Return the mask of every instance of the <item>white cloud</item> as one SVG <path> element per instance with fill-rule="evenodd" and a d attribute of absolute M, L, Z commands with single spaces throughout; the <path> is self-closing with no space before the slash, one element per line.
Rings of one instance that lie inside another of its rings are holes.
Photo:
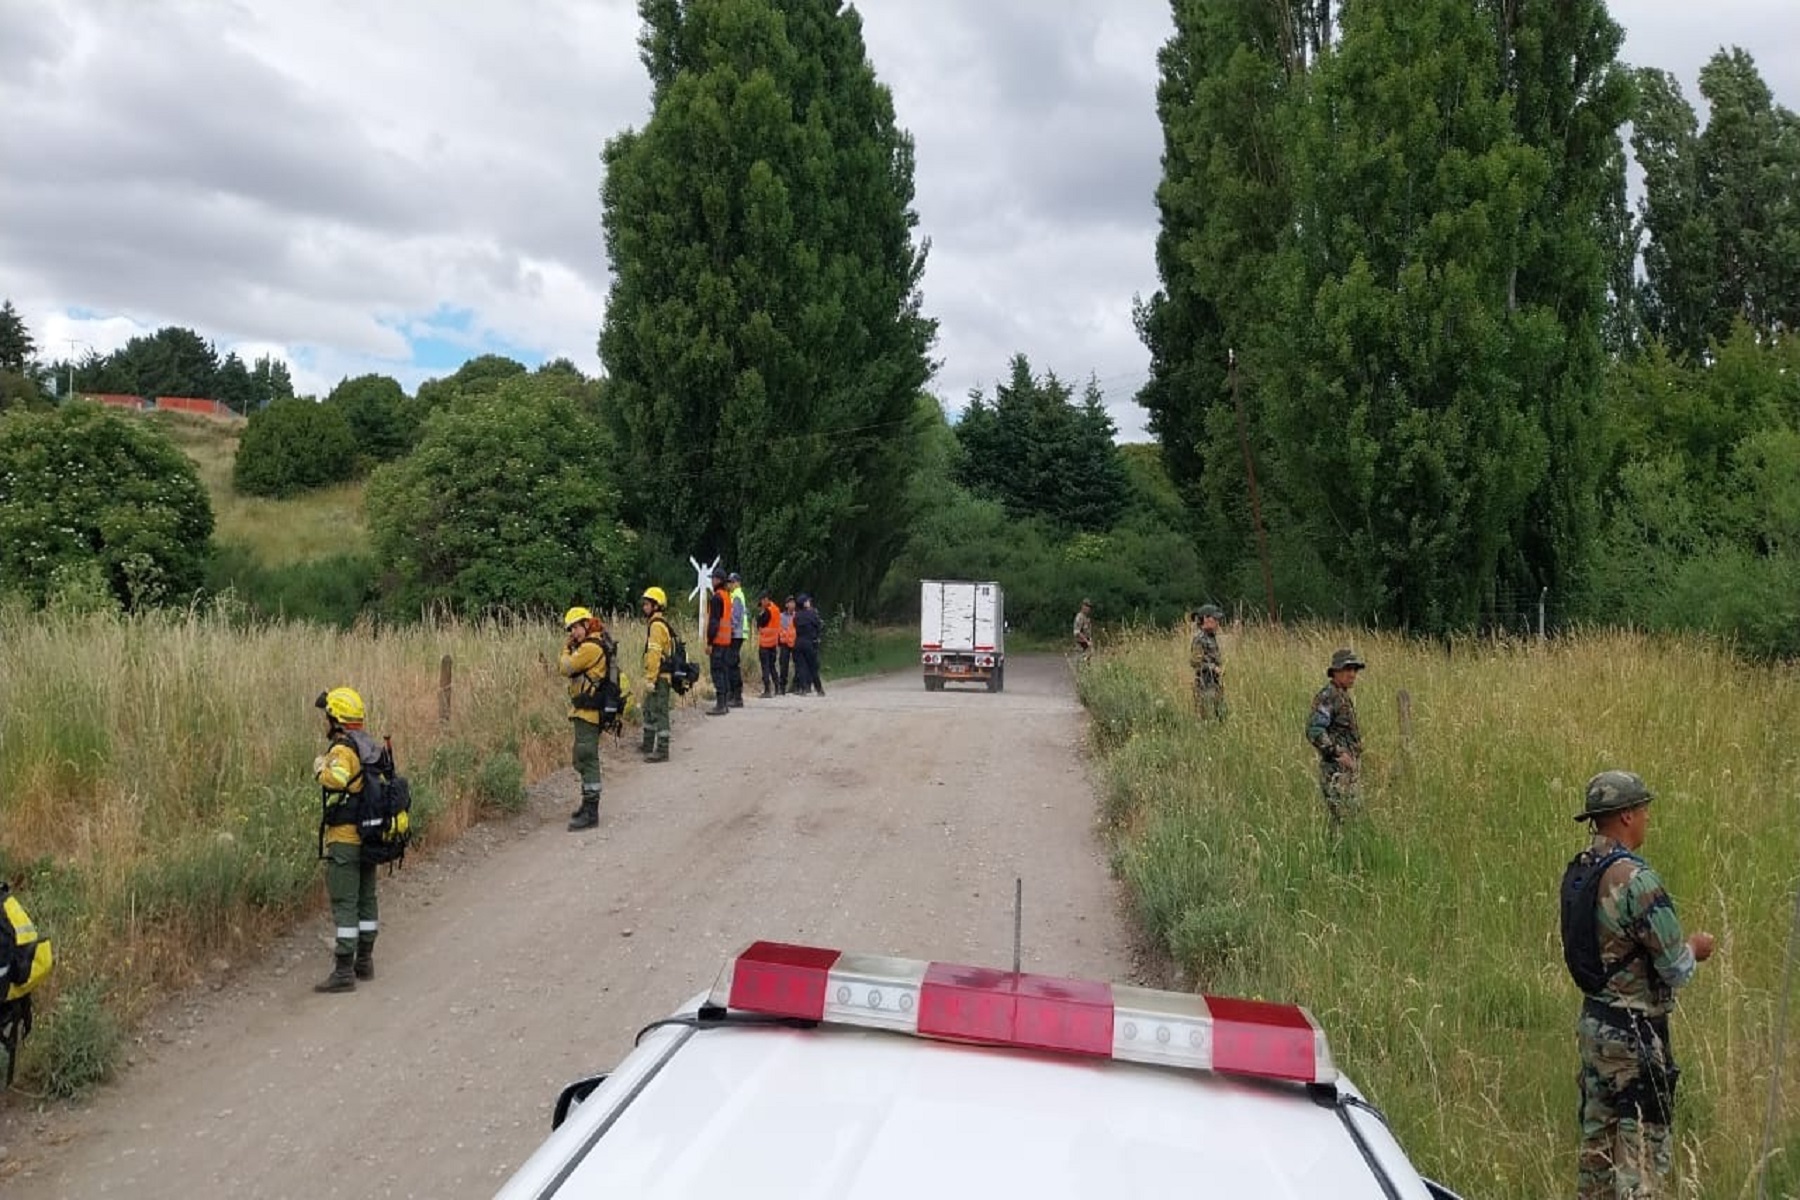
<path fill-rule="evenodd" d="M 302 391 L 324 391 L 344 375 L 380 369 L 412 386 L 434 371 L 411 361 L 405 333 L 435 321 L 447 340 L 510 345 L 598 370 L 595 346 L 607 285 L 598 196 L 603 142 L 648 118 L 648 84 L 638 58 L 636 5 L 629 0 L 312 0 L 302 5 L 275 0 L 65 0 L 53 5 L 0 2 L 0 288 L 16 302 L 50 354 L 70 335 L 105 351 L 164 324 L 188 325 L 226 347 L 279 348 Z M 955 410 L 971 386 L 990 388 L 1018 351 L 1074 383 L 1098 375 L 1125 436 L 1141 436 L 1142 413 L 1128 402 L 1148 363 L 1130 322 L 1132 297 L 1153 292 L 1160 135 L 1154 108 L 1156 53 L 1171 25 L 1163 0 L 866 0 L 861 9 L 870 59 L 917 144 L 916 208 L 931 251 L 923 284 L 927 313 L 940 321 L 936 391 Z M 1614 0 L 1630 61 L 1673 68 L 1690 92 L 1700 63 L 1722 43 L 1747 46 L 1784 103 L 1800 105 L 1800 28 L 1779 0 L 1718 0 L 1705 6 Z"/>

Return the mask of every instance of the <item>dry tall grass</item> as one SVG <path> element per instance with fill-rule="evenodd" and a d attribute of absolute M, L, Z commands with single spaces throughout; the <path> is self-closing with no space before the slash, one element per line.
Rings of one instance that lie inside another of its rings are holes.
<path fill-rule="evenodd" d="M 1230 718 L 1203 728 L 1190 709 L 1185 634 L 1137 633 L 1105 652 L 1079 680 L 1104 764 L 1117 865 L 1149 930 L 1203 990 L 1299 1000 L 1318 1015 L 1343 1066 L 1385 1111 L 1418 1163 L 1467 1195 L 1532 1198 L 1571 1192 L 1575 1173 L 1575 991 L 1561 964 L 1556 909 L 1561 868 L 1584 841 L 1572 819 L 1588 776 L 1611 766 L 1640 771 L 1658 794 L 1646 854 L 1667 879 L 1686 927 L 1716 932 L 1720 951 L 1682 996 L 1673 1036 L 1683 1073 L 1675 1195 L 1738 1198 L 1752 1185 L 1771 1078 L 1774 1012 L 1800 865 L 1800 831 L 1795 792 L 1800 681 L 1789 671 L 1749 668 L 1706 646 L 1607 633 L 1528 645 L 1465 644 L 1447 648 L 1358 633 L 1353 642 L 1370 664 L 1354 691 L 1365 735 L 1367 811 L 1337 847 L 1329 844 L 1304 720 L 1332 649 L 1354 635 L 1249 630 L 1225 639 Z M 1789 1037 L 1770 1195 L 1800 1194 L 1800 1036 Z M 1411 696 L 1410 730 L 1400 723 L 1400 692 Z"/>
<path fill-rule="evenodd" d="M 210 957 L 244 951 L 321 894 L 315 846 L 320 799 L 307 767 L 323 746 L 323 717 L 313 705 L 318 692 L 342 682 L 356 687 L 371 705 L 370 731 L 391 734 L 402 770 L 412 779 L 423 852 L 467 827 L 484 803 L 516 803 L 522 781 L 561 764 L 568 751 L 562 680 L 553 670 L 561 631 L 517 623 L 491 622 L 343 633 L 308 625 L 247 625 L 209 614 L 85 617 L 0 610 L 0 872 L 25 882 L 23 896 L 59 947 L 59 966 L 40 1011 L 54 1020 L 57 991 L 97 981 L 109 1008 L 129 1022 L 159 990 L 189 982 Z M 455 664 L 450 721 L 439 721 L 439 671 L 445 654 Z M 55 1037 L 33 1039 L 42 1055 Z M 624 633 L 628 661 L 634 633 Z"/>

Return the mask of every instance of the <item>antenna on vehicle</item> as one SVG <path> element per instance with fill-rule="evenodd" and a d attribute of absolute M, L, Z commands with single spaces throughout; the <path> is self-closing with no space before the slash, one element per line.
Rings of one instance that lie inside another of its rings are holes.
<path fill-rule="evenodd" d="M 1015 895 L 1013 961 L 1013 975 L 1018 976 L 1021 972 L 1022 910 L 1022 877 L 1015 877 Z"/>

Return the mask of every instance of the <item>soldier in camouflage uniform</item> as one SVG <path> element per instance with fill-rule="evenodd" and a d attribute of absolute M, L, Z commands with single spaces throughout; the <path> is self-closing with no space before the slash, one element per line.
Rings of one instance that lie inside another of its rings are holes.
<path fill-rule="evenodd" d="M 1670 1130 L 1677 1073 L 1670 1049 L 1668 1017 L 1675 1004 L 1674 993 L 1712 953 L 1715 939 L 1705 932 L 1684 937 L 1673 903 L 1655 871 L 1636 853 L 1644 843 L 1651 793 L 1637 774 L 1606 770 L 1588 782 L 1584 809 L 1574 819 L 1593 823 L 1592 843 L 1581 859 L 1595 864 L 1612 852 L 1625 851 L 1598 878 L 1595 912 L 1601 967 L 1611 972 L 1601 990 L 1585 997 L 1578 1026 L 1581 1143 L 1577 1193 L 1580 1200 L 1651 1200 L 1670 1165 Z"/>
<path fill-rule="evenodd" d="M 1194 693 L 1197 710 L 1204 719 L 1224 720 L 1227 710 L 1222 678 L 1223 663 L 1217 635 L 1222 611 L 1209 603 L 1198 610 L 1199 626 L 1190 643 L 1190 665 L 1194 671 Z"/>
<path fill-rule="evenodd" d="M 1307 728 L 1307 738 L 1320 755 L 1320 784 L 1333 832 L 1338 830 L 1345 816 L 1360 807 L 1360 759 L 1362 748 L 1356 711 L 1350 692 L 1364 663 L 1350 649 L 1338 649 L 1333 655 L 1327 674 L 1329 682 L 1314 698 Z"/>

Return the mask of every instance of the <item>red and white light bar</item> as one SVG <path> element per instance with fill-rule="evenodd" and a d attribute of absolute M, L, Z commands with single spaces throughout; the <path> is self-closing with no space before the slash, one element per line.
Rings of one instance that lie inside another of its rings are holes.
<path fill-rule="evenodd" d="M 959 1042 L 1015 1047 L 1300 1082 L 1330 1084 L 1338 1078 L 1324 1034 L 1308 1011 L 1298 1006 L 1203 996 L 959 965 L 849 953 L 759 940 L 726 964 L 709 997 L 709 1005 L 728 1010 L 879 1029 Z"/>

